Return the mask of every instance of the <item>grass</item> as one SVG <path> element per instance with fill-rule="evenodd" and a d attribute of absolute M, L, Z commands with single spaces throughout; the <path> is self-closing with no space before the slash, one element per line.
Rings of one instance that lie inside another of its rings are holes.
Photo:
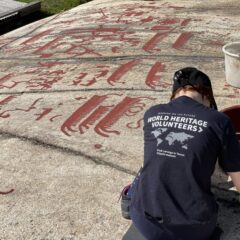
<path fill-rule="evenodd" d="M 84 3 L 91 1 L 92 0 L 42 0 L 41 3 L 41 12 L 46 15 L 50 15 L 58 13 L 72 8 Z M 28 3 L 34 2 L 34 0 L 18 0 L 16 1 Z"/>

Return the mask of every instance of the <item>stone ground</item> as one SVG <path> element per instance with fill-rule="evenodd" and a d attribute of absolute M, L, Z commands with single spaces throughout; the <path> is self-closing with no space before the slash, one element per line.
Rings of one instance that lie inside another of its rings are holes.
<path fill-rule="evenodd" d="M 15 239 L 121 239 L 131 222 L 121 218 L 118 196 L 123 186 L 130 183 L 142 162 L 142 119 L 144 111 L 153 104 L 167 102 L 170 95 L 172 74 L 178 69 L 187 66 L 195 66 L 207 73 L 212 80 L 217 103 L 220 109 L 240 103 L 240 90 L 229 85 L 225 82 L 224 65 L 224 57 L 221 49 L 224 44 L 238 40 L 240 36 L 239 4 L 237 0 L 225 1 L 182 1 L 95 0 L 66 12 L 47 18 L 4 35 L 0 39 L 0 139 L 1 143 L 0 174 L 1 183 L 0 191 L 14 190 L 11 194 L 0 195 L 1 222 L 0 231 L 0 239 L 8 240 Z M 240 234 L 239 205 L 236 200 L 239 196 L 236 192 L 225 190 L 219 182 L 223 181 L 216 172 L 214 180 L 216 195 L 221 206 L 220 223 L 225 231 L 223 239 L 238 240 Z"/>

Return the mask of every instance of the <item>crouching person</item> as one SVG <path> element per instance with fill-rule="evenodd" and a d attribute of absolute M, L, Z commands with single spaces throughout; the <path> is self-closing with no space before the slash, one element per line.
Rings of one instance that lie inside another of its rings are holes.
<path fill-rule="evenodd" d="M 135 226 L 147 240 L 211 240 L 217 224 L 218 207 L 211 190 L 211 176 L 214 171 L 217 159 L 222 169 L 230 175 L 236 187 L 240 191 L 240 147 L 229 118 L 222 113 L 218 112 L 209 77 L 198 69 L 187 67 L 176 72 L 173 79 L 173 89 L 171 99 L 169 103 L 156 105 L 147 110 L 144 116 L 144 161 L 143 166 L 133 183 L 126 196 L 131 197 L 130 216 Z"/>

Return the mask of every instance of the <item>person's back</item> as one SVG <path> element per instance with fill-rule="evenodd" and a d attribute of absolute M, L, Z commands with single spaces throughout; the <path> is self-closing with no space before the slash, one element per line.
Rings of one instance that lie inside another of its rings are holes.
<path fill-rule="evenodd" d="M 204 94 L 200 94 L 202 88 L 195 88 L 188 79 L 184 76 L 184 83 L 180 82 L 175 84 L 175 93 L 172 101 L 167 104 L 162 104 L 151 107 L 144 115 L 144 162 L 138 182 L 134 186 L 131 205 L 133 221 L 146 238 L 150 240 L 184 239 L 207 240 L 213 232 L 216 225 L 217 213 L 217 205 L 211 192 L 211 176 L 214 170 L 217 159 L 219 159 L 219 163 L 225 172 L 232 172 L 240 171 L 240 149 L 229 118 L 216 110 L 216 104 L 210 91 L 209 97 L 205 99 Z M 202 76 L 202 72 L 197 71 L 193 68 L 188 68 L 186 73 L 194 75 L 193 82 Z M 142 224 L 137 220 L 142 218 L 154 224 L 158 224 L 158 228 L 151 227 L 151 224 Z M 187 87 L 178 94 L 176 90 L 183 88 Z M 209 79 L 200 79 L 199 82 L 204 81 Z M 188 94 L 184 90 L 189 90 Z M 149 230 L 145 226 L 149 225 Z M 197 231 L 201 233 L 193 233 Z"/>
<path fill-rule="evenodd" d="M 211 193 L 211 176 L 214 170 L 216 161 L 224 141 L 224 131 L 229 123 L 229 119 L 224 115 L 214 110 L 209 108 L 186 96 L 182 96 L 166 104 L 158 105 L 151 108 L 146 112 L 145 117 L 144 137 L 145 147 L 144 165 L 139 183 L 141 187 L 137 188 L 135 195 L 133 198 L 134 206 L 139 210 L 143 209 L 150 215 L 165 220 L 174 224 L 186 224 L 203 223 L 207 222 L 217 210 L 217 206 Z"/>

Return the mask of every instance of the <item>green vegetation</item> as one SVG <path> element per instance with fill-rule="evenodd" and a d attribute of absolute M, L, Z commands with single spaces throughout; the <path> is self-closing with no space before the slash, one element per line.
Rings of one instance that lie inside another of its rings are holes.
<path fill-rule="evenodd" d="M 50 15 L 55 14 L 72 8 L 84 3 L 91 1 L 91 0 L 54 0 L 42 0 L 41 3 L 41 10 L 43 14 Z M 34 0 L 18 0 L 16 1 L 28 3 L 34 2 Z"/>

